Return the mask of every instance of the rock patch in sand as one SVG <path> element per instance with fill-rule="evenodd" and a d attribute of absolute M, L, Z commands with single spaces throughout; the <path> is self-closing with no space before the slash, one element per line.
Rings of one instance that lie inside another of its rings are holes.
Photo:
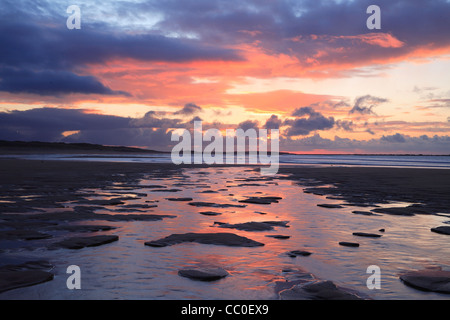
<path fill-rule="evenodd" d="M 205 190 L 197 192 L 198 193 L 218 193 L 218 191 L 212 190 Z"/>
<path fill-rule="evenodd" d="M 207 281 L 213 281 L 218 280 L 225 277 L 230 274 L 224 269 L 220 267 L 199 267 L 197 268 L 189 268 L 183 269 L 178 271 L 178 275 L 189 278 L 194 280 Z"/>
<path fill-rule="evenodd" d="M 267 185 L 256 183 L 240 183 L 242 184 L 237 184 L 237 187 L 250 186 L 262 186 L 266 187 Z"/>
<path fill-rule="evenodd" d="M 92 214 L 91 218 L 100 220 L 115 221 L 156 221 L 161 220 L 164 218 L 174 218 L 177 217 L 173 215 L 151 214 L 111 214 L 113 215 L 105 214 Z"/>
<path fill-rule="evenodd" d="M 203 202 L 199 201 L 197 202 L 189 202 L 188 204 L 192 206 L 201 207 L 209 207 L 222 208 L 235 207 L 242 208 L 246 206 L 244 205 L 224 204 L 220 204 L 209 202 Z"/>
<path fill-rule="evenodd" d="M 436 233 L 450 235 L 450 226 L 440 226 L 438 227 L 432 228 L 430 229 L 431 231 Z"/>
<path fill-rule="evenodd" d="M 282 270 L 282 275 L 285 279 L 285 281 L 275 281 L 275 291 L 281 300 L 355 300 L 363 299 L 364 295 L 361 293 L 354 290 L 338 286 L 331 281 L 318 279 L 312 274 L 300 268 L 295 268 L 293 269 L 289 267 Z"/>
<path fill-rule="evenodd" d="M 325 208 L 343 208 L 343 206 L 342 205 L 334 204 L 317 204 L 317 206 Z"/>
<path fill-rule="evenodd" d="M 353 235 L 363 237 L 369 237 L 378 238 L 382 236 L 382 235 L 372 233 L 358 232 L 354 232 Z"/>
<path fill-rule="evenodd" d="M 298 256 L 308 256 L 312 254 L 313 253 L 303 250 L 293 250 L 286 253 L 286 254 L 290 257 L 294 258 Z"/>
<path fill-rule="evenodd" d="M 62 248 L 73 249 L 81 249 L 87 247 L 92 247 L 110 243 L 118 240 L 120 238 L 115 235 L 95 235 L 97 236 L 85 237 L 74 237 L 63 240 L 52 245 L 52 247 L 58 248 L 58 247 Z"/>
<path fill-rule="evenodd" d="M 181 243 L 188 242 L 195 242 L 203 244 L 223 245 L 227 246 L 244 247 L 252 247 L 263 246 L 264 244 L 245 237 L 239 236 L 235 234 L 231 233 L 187 233 L 183 234 L 173 234 L 164 238 L 157 240 L 153 241 L 145 242 L 145 245 L 155 247 L 162 247 L 174 245 Z"/>
<path fill-rule="evenodd" d="M 208 216 L 214 216 L 221 215 L 221 213 L 212 211 L 203 211 L 198 213 L 200 213 L 200 214 Z"/>
<path fill-rule="evenodd" d="M 193 199 L 194 198 L 186 197 L 178 197 L 173 198 L 166 198 L 166 200 L 171 201 L 192 201 Z"/>
<path fill-rule="evenodd" d="M 343 246 L 352 247 L 359 247 L 359 243 L 352 242 L 348 242 L 342 241 L 343 242 L 339 242 L 339 245 Z"/>
<path fill-rule="evenodd" d="M 267 221 L 257 222 L 253 221 L 251 222 L 239 223 L 235 224 L 221 223 L 215 223 L 220 225 L 219 226 L 219 227 L 224 228 L 230 228 L 239 230 L 250 231 L 268 231 L 273 230 L 273 227 L 276 226 L 284 227 L 288 227 L 287 224 L 290 221 Z"/>
<path fill-rule="evenodd" d="M 416 212 L 417 213 L 424 213 L 422 211 L 418 212 L 418 209 L 413 207 L 393 207 L 389 208 L 380 208 L 372 209 L 371 211 L 379 213 L 387 214 L 391 215 L 410 216 L 414 216 Z"/>
<path fill-rule="evenodd" d="M 88 232 L 107 231 L 115 229 L 116 229 L 116 227 L 103 225 L 57 225 L 59 226 L 50 227 L 46 229 L 53 230 L 59 230 L 73 232 Z"/>
<path fill-rule="evenodd" d="M 51 264 L 45 261 L 31 261 L 23 264 L 15 265 L 8 265 L 0 267 L 0 292 L 2 292 L 18 288 L 30 286 L 42 283 L 53 279 L 53 274 L 47 271 L 52 268 Z"/>
<path fill-rule="evenodd" d="M 446 271 L 430 269 L 429 270 L 425 269 L 425 270 L 414 271 L 410 271 L 405 273 L 400 276 L 400 279 L 406 284 L 412 287 L 422 290 L 426 291 L 430 291 L 442 293 L 450 293 L 450 271 Z"/>
<path fill-rule="evenodd" d="M 280 292 L 279 295 L 282 300 L 360 300 L 363 299 L 356 294 L 356 293 L 344 288 L 339 287 L 331 281 L 327 280 L 316 280 L 311 282 L 301 283 L 295 285 L 291 288 Z"/>
<path fill-rule="evenodd" d="M 18 229 L 16 230 L 12 230 L 2 231 L 0 234 L 0 239 L 7 240 L 34 240 L 47 239 L 52 237 L 51 235 L 37 231 L 33 230 L 25 229 Z"/>
<path fill-rule="evenodd" d="M 148 191 L 153 192 L 179 192 L 183 190 L 175 188 L 170 189 L 166 188 L 164 189 L 153 189 Z"/>
<path fill-rule="evenodd" d="M 89 200 L 85 199 L 78 202 L 78 203 L 83 204 L 91 205 L 106 206 L 110 206 L 121 205 L 126 204 L 119 198 L 112 198 L 114 199 L 104 200 Z"/>
<path fill-rule="evenodd" d="M 372 212 L 368 211 L 359 211 L 355 210 L 357 211 L 352 211 L 352 213 L 360 215 L 373 216 L 381 216 L 378 214 L 376 214 Z"/>
<path fill-rule="evenodd" d="M 152 205 L 146 204 L 129 204 L 127 205 L 123 205 L 120 207 L 127 209 L 145 209 L 158 207 L 158 205 L 156 204 L 150 204 Z"/>
<path fill-rule="evenodd" d="M 266 235 L 266 237 L 270 237 L 272 238 L 284 240 L 284 239 L 288 239 L 291 237 L 287 235 Z"/>
<path fill-rule="evenodd" d="M 283 198 L 276 196 L 263 196 L 261 197 L 249 197 L 246 199 L 238 201 L 241 203 L 263 204 L 279 203 L 277 202 Z"/>

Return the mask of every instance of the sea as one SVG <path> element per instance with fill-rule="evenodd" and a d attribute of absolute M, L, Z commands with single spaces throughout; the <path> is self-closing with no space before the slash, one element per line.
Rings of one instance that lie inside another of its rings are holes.
<path fill-rule="evenodd" d="M 377 155 L 355 154 L 279 154 L 279 165 L 306 165 L 329 166 L 356 166 L 379 167 L 403 167 L 426 168 L 437 168 L 446 169 L 450 168 L 450 155 Z M 36 154 L 0 155 L 0 157 L 11 157 L 24 159 L 45 160 L 61 160 L 84 161 L 130 162 L 149 163 L 172 163 L 171 153 L 156 153 L 154 154 L 73 154 Z M 248 156 L 235 156 L 235 163 L 241 161 L 245 163 L 249 163 Z M 223 162 L 228 164 L 225 158 Z M 275 161 L 274 157 L 271 161 Z M 195 162 L 192 159 L 191 163 Z"/>

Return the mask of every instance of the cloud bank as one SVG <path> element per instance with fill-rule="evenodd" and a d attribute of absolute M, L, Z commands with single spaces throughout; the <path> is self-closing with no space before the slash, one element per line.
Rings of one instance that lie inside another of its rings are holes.
<path fill-rule="evenodd" d="M 174 144 L 171 140 L 172 131 L 181 128 L 192 130 L 194 120 L 201 120 L 197 115 L 189 121 L 175 118 L 160 118 L 153 112 L 149 112 L 140 118 L 131 118 L 89 113 L 90 110 L 74 109 L 37 108 L 23 111 L 0 112 L 0 140 L 46 141 L 53 142 L 84 142 L 109 145 L 128 145 L 144 147 L 165 151 L 170 151 Z M 307 152 L 313 151 L 375 153 L 425 153 L 446 154 L 450 149 L 450 136 L 433 136 L 423 135 L 419 137 L 413 137 L 399 133 L 365 141 L 338 137 L 331 139 L 321 137 L 318 131 L 327 131 L 330 126 L 338 124 L 332 117 L 325 117 L 320 113 L 316 112 L 310 107 L 303 107 L 297 109 L 293 114 L 298 117 L 307 117 L 294 120 L 286 119 L 281 119 L 273 115 L 265 122 L 264 127 L 268 129 L 280 128 L 280 150 L 286 151 Z M 261 127 L 257 121 L 247 120 L 235 126 L 244 130 Z M 203 128 L 226 126 L 225 124 L 205 122 Z M 306 137 L 306 132 L 314 134 Z"/>

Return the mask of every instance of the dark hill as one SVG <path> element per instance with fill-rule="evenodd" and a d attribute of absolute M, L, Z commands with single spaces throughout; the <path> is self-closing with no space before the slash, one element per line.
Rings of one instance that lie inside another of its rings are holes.
<path fill-rule="evenodd" d="M 8 141 L 0 140 L 0 153 L 55 153 L 53 152 L 62 153 L 78 153 L 82 152 L 87 153 L 156 153 L 163 153 L 159 151 L 138 148 L 134 147 L 116 146 L 106 146 L 97 144 L 81 143 L 48 142 L 30 141 Z"/>

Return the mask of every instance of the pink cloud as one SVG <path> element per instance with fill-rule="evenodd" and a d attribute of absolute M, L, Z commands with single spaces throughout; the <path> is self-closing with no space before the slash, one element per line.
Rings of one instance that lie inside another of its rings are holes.
<path fill-rule="evenodd" d="M 354 39 L 366 43 L 373 45 L 379 46 L 385 48 L 399 48 L 405 45 L 405 43 L 399 40 L 395 37 L 389 33 L 370 33 L 368 34 L 364 34 L 353 36 L 339 36 L 336 38 L 345 39 Z"/>

